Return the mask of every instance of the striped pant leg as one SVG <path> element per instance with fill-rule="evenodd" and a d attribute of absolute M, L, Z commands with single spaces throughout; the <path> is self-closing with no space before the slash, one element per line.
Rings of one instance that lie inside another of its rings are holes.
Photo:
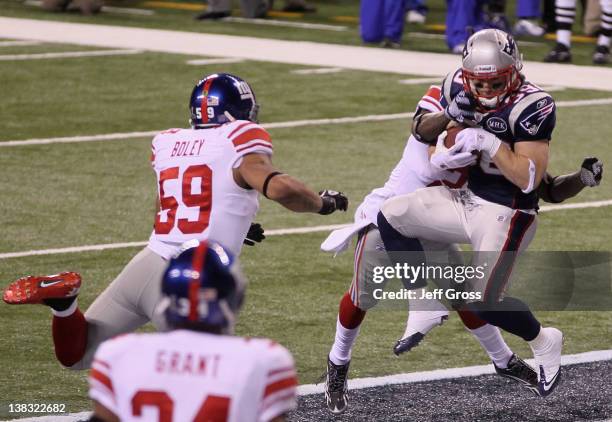
<path fill-rule="evenodd" d="M 535 214 L 513 209 L 496 204 L 487 203 L 475 210 L 474 215 L 469 219 L 473 222 L 472 243 L 475 253 L 472 263 L 474 267 L 479 266 L 484 268 L 484 277 L 480 279 L 475 279 L 470 282 L 472 290 L 482 294 L 482 301 L 490 303 L 501 301 L 512 274 L 514 265 L 518 257 L 528 246 L 535 235 L 537 224 L 537 218 Z"/>
<path fill-rule="evenodd" d="M 352 303 L 360 309 L 365 311 L 375 306 L 378 301 L 374 297 L 374 290 L 384 288 L 384 283 L 376 283 L 373 276 L 374 268 L 378 266 L 389 266 L 391 264 L 384 250 L 384 245 L 378 229 L 373 224 L 361 230 L 355 250 L 354 261 L 354 268 L 353 277 L 349 291 Z"/>
<path fill-rule="evenodd" d="M 601 10 L 601 35 L 608 37 L 612 37 L 612 0 L 600 0 Z"/>
<path fill-rule="evenodd" d="M 557 30 L 571 30 L 575 19 L 576 13 L 576 0 L 555 0 L 555 19 L 557 27 Z"/>

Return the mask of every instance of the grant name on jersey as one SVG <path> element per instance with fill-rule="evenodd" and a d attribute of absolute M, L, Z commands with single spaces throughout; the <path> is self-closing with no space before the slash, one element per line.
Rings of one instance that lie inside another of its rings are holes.
<path fill-rule="evenodd" d="M 157 352 L 155 362 L 155 372 L 162 373 L 180 375 L 193 375 L 200 376 L 217 377 L 221 355 L 217 354 L 211 355 L 203 355 L 186 352 L 161 350 Z"/>

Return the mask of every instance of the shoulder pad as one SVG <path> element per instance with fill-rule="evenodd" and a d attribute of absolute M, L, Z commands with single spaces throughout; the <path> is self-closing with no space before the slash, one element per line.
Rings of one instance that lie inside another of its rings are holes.
<path fill-rule="evenodd" d="M 540 91 L 526 96 L 519 100 L 513 107 L 509 114 L 508 121 L 514 137 L 518 140 L 532 140 L 551 139 L 556 120 L 556 107 L 553 99 L 546 92 Z"/>
<path fill-rule="evenodd" d="M 445 108 L 459 92 L 463 90 L 462 73 L 460 68 L 450 73 L 443 79 L 442 85 L 441 89 L 442 93 L 441 103 Z"/>

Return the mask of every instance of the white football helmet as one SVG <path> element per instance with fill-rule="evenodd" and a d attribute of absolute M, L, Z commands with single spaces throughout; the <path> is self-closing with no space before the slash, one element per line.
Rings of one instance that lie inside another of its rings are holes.
<path fill-rule="evenodd" d="M 498 29 L 486 29 L 474 33 L 468 40 L 463 51 L 462 73 L 465 90 L 471 94 L 483 108 L 490 111 L 499 107 L 506 98 L 520 87 L 522 80 L 520 73 L 522 66 L 522 59 L 517 46 L 512 36 Z"/>

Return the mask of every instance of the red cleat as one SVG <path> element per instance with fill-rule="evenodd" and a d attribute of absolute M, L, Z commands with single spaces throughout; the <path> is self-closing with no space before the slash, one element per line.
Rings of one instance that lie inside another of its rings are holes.
<path fill-rule="evenodd" d="M 75 297 L 78 294 L 81 283 L 81 278 L 80 274 L 73 272 L 64 272 L 59 274 L 46 276 L 31 276 L 23 277 L 10 284 L 4 291 L 3 300 L 8 304 L 39 304 L 48 299 L 58 299 Z"/>

